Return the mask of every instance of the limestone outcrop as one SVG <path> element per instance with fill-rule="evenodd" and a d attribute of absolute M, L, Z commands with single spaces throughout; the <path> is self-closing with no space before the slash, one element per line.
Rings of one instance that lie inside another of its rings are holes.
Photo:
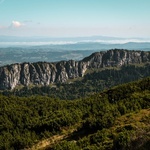
<path fill-rule="evenodd" d="M 30 85 L 47 85 L 60 82 L 61 83 L 65 82 L 69 79 L 73 79 L 75 78 L 84 76 L 85 73 L 87 69 L 91 68 L 95 68 L 95 69 L 99 68 L 110 67 L 119 67 L 123 65 L 134 64 L 138 64 L 143 63 L 150 62 L 150 53 L 148 50 L 147 52 L 143 51 L 136 51 L 122 50 L 114 49 L 116 50 L 103 51 L 94 53 L 80 61 L 74 61 L 74 60 L 55 62 L 51 63 L 47 62 L 27 63 L 16 64 L 0 67 L 0 90 L 10 89 L 14 89 L 16 86 L 21 85 L 27 86 Z"/>

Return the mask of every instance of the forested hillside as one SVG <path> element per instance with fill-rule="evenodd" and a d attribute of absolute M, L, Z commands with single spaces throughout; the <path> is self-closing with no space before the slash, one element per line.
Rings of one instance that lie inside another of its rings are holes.
<path fill-rule="evenodd" d="M 2 93 L 5 95 L 27 96 L 36 95 L 41 95 L 48 96 L 52 98 L 57 98 L 65 100 L 70 100 L 87 97 L 94 93 L 101 92 L 99 91 L 107 90 L 112 87 L 121 84 L 129 82 L 134 81 L 150 76 L 150 65 L 148 62 L 147 64 L 133 65 L 122 66 L 121 68 L 113 67 L 105 69 L 103 69 L 97 70 L 99 69 L 88 70 L 83 78 L 79 78 L 75 80 L 69 80 L 68 82 L 64 83 L 58 83 L 54 85 L 46 86 L 39 86 L 29 87 L 29 86 L 21 88 L 14 89 L 13 91 L 3 91 Z"/>
<path fill-rule="evenodd" d="M 27 97 L 8 96 L 0 95 L 0 143 L 0 149 L 13 150 L 28 148 L 33 146 L 33 150 L 38 143 L 45 139 L 53 139 L 53 143 L 51 140 L 40 149 L 50 149 L 57 150 L 61 149 L 76 150 L 83 149 L 90 150 L 101 149 L 110 150 L 117 149 L 121 150 L 128 149 L 140 150 L 142 149 L 147 150 L 150 146 L 150 96 L 150 77 L 137 81 L 117 86 L 96 94 L 84 98 L 71 101 L 65 100 L 59 100 L 55 98 L 51 98 L 46 96 L 39 96 L 39 95 Z"/>

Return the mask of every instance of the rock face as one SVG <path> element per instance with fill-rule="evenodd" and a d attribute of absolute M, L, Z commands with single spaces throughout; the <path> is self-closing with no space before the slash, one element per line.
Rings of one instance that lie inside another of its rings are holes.
<path fill-rule="evenodd" d="M 35 63 L 31 63 L 13 64 L 8 66 L 0 67 L 0 90 L 10 89 L 14 89 L 17 85 L 22 85 L 27 86 L 31 84 L 36 85 L 48 85 L 52 83 L 65 82 L 69 79 L 73 79 L 75 78 L 84 76 L 85 73 L 87 69 L 92 68 L 116 67 L 119 67 L 123 65 L 129 64 L 150 62 L 150 52 L 136 51 L 119 50 L 115 49 L 116 50 L 112 50 L 99 52 L 94 53 L 88 57 L 87 57 L 80 61 L 68 60 L 70 61 L 62 61 L 54 63 L 40 62 Z"/>

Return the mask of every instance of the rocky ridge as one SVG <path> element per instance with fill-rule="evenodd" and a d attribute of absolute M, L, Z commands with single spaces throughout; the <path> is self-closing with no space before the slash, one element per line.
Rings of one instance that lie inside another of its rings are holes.
<path fill-rule="evenodd" d="M 16 86 L 21 85 L 27 86 L 31 84 L 36 85 L 49 85 L 49 84 L 61 82 L 61 83 L 65 82 L 69 79 L 73 79 L 75 78 L 84 76 L 85 73 L 87 69 L 92 68 L 116 67 L 121 67 L 122 65 L 133 64 L 138 64 L 143 63 L 150 62 L 150 51 L 144 52 L 146 51 L 136 51 L 122 50 L 114 49 L 116 50 L 103 51 L 94 53 L 80 61 L 74 61 L 74 60 L 55 62 L 51 63 L 47 62 L 27 63 L 16 64 L 0 67 L 0 90 L 10 89 L 14 89 Z"/>

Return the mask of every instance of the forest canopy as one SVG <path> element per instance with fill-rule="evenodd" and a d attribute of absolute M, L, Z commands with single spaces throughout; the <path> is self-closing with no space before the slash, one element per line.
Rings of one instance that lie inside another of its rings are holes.
<path fill-rule="evenodd" d="M 138 141 L 139 136 L 140 132 L 138 128 L 142 130 L 143 141 L 144 142 L 140 143 L 141 139 L 139 139 L 139 147 L 141 143 L 144 147 L 148 148 L 148 144 L 150 140 L 150 136 L 146 134 L 150 129 L 149 122 L 150 118 L 149 114 L 150 104 L 150 77 L 143 79 L 139 81 L 123 84 L 84 98 L 78 99 L 72 101 L 68 100 L 61 100 L 40 95 L 25 97 L 12 96 L 8 96 L 0 95 L 0 134 L 0 149 L 22 149 L 26 147 L 30 147 L 39 141 L 43 139 L 49 138 L 55 135 L 60 134 L 65 130 L 66 133 L 70 127 L 75 131 L 70 134 L 68 132 L 68 141 L 67 139 L 54 145 L 50 148 L 55 149 L 63 149 L 67 147 L 69 149 L 94 149 L 98 148 L 107 149 L 127 149 L 133 146 L 134 142 Z M 125 124 L 125 119 L 124 115 L 132 117 L 135 113 L 139 113 L 139 117 L 142 110 L 146 113 L 144 117 L 142 115 L 141 119 L 143 120 L 143 128 L 137 120 L 135 126 L 133 123 Z M 117 127 L 116 121 L 121 119 L 122 125 L 119 127 Z M 139 148 L 137 144 L 137 149 Z M 134 138 L 131 136 L 134 135 Z"/>

